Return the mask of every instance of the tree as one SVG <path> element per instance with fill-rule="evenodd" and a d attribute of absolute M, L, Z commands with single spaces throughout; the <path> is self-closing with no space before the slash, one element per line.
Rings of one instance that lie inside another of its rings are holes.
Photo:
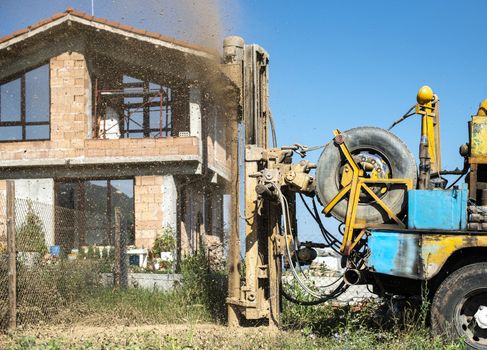
<path fill-rule="evenodd" d="M 28 209 L 25 221 L 17 232 L 16 237 L 16 243 L 18 251 L 28 252 L 32 252 L 47 253 L 47 248 L 45 240 L 45 235 L 42 221 L 34 210 L 31 201 L 28 201 Z"/>

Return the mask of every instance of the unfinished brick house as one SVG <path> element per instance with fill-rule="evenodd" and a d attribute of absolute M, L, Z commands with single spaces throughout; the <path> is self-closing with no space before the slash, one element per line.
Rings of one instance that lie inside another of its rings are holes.
<path fill-rule="evenodd" d="M 113 243 L 113 207 L 120 207 L 131 245 L 150 248 L 155 238 L 166 227 L 171 227 L 177 234 L 179 250 L 183 253 L 195 252 L 202 236 L 223 239 L 224 196 L 231 178 L 231 160 L 229 148 L 230 130 L 237 121 L 228 115 L 236 115 L 238 104 L 238 89 L 220 70 L 220 55 L 214 51 L 68 9 L 64 12 L 0 39 L 0 191 L 5 193 L 5 179 L 16 179 L 16 196 L 82 212 L 73 228 L 69 225 L 61 229 L 63 218 L 55 216 L 56 224 L 45 222 L 47 245 L 61 245 L 65 252 L 83 245 L 109 245 Z"/>

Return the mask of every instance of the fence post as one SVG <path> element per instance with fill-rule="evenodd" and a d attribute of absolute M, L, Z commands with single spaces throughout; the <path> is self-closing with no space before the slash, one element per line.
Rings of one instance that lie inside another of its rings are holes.
<path fill-rule="evenodd" d="M 115 207 L 115 233 L 114 231 L 115 258 L 114 267 L 115 265 L 114 278 L 114 286 L 119 288 L 126 289 L 128 285 L 128 269 L 126 255 L 126 249 L 127 243 L 126 234 L 126 230 L 121 228 L 121 211 L 119 207 Z"/>
<path fill-rule="evenodd" d="M 17 279 L 16 262 L 16 244 L 15 213 L 15 185 L 14 181 L 7 181 L 7 229 L 8 263 L 8 287 L 9 309 L 9 329 L 15 329 L 17 324 L 17 312 L 16 308 L 17 304 L 16 279 Z"/>
<path fill-rule="evenodd" d="M 127 247 L 127 231 L 126 227 L 122 227 L 121 222 L 122 224 L 122 216 L 120 208 L 116 208 L 118 209 L 116 212 L 115 217 L 118 222 L 120 229 L 120 287 L 125 290 L 128 286 L 128 270 Z"/>
<path fill-rule="evenodd" d="M 114 264 L 114 274 L 113 272 L 114 280 L 114 287 L 119 288 L 121 285 L 121 265 L 122 261 L 121 260 L 122 256 L 121 251 L 121 226 L 120 213 L 120 209 L 121 208 L 117 207 L 114 209 L 115 213 L 114 238 L 114 245 L 115 249 L 114 258 L 115 259 Z"/>

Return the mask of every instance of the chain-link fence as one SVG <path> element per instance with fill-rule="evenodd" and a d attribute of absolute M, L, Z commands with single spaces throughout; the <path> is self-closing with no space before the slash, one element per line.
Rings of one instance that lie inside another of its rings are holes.
<path fill-rule="evenodd" d="M 0 196 L 0 327 L 5 328 L 14 324 L 20 325 L 48 322 L 101 288 L 116 285 L 123 287 L 127 285 L 127 269 L 126 244 L 127 228 L 125 227 L 119 210 L 115 208 L 112 219 L 103 213 L 89 212 L 55 206 L 26 199 L 16 198 L 7 191 L 7 196 Z M 9 263 L 9 259 L 13 254 L 15 261 Z M 8 210 L 9 202 L 15 203 Z M 15 224 L 9 225 L 14 220 Z"/>

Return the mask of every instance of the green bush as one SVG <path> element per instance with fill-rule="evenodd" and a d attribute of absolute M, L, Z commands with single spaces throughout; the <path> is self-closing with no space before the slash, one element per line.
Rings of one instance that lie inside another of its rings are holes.
<path fill-rule="evenodd" d="M 176 241 L 174 231 L 171 227 L 164 227 L 162 234 L 157 236 L 153 244 L 152 252 L 155 256 L 159 256 L 161 252 L 173 252 L 176 247 Z"/>
<path fill-rule="evenodd" d="M 27 214 L 25 220 L 21 226 L 16 233 L 16 246 L 18 251 L 27 252 L 36 252 L 44 254 L 47 253 L 47 248 L 45 240 L 45 234 L 43 224 L 41 220 L 37 214 L 34 210 L 32 206 L 32 201 L 27 201 L 28 207 Z"/>
<path fill-rule="evenodd" d="M 33 266 L 25 266 L 19 263 L 17 273 L 17 290 L 19 323 L 24 324 L 28 323 L 30 324 L 48 320 L 62 310 L 78 299 L 90 294 L 99 284 L 99 273 L 100 269 L 97 262 L 76 260 L 72 261 L 66 260 L 61 260 L 54 263 L 40 263 Z"/>
<path fill-rule="evenodd" d="M 211 266 L 207 257 L 204 249 L 200 249 L 195 255 L 186 257 L 181 261 L 182 286 L 181 291 L 185 299 L 187 304 L 199 304 L 204 307 L 214 320 L 220 322 L 224 321 L 226 316 L 227 277 L 227 274 L 222 270 L 214 270 Z"/>

